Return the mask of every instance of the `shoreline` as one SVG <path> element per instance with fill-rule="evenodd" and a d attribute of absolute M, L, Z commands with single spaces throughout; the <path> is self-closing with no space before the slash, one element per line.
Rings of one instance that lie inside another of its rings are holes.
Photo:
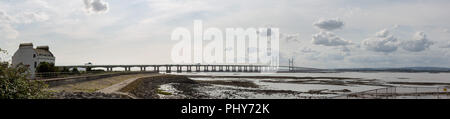
<path fill-rule="evenodd" d="M 158 74 L 135 78 L 127 79 L 105 88 L 92 92 L 74 92 L 73 96 L 69 95 L 70 92 L 58 92 L 68 96 L 61 99 L 96 99 L 96 95 L 101 99 L 105 99 L 105 97 L 111 97 L 111 99 L 273 99 L 328 99 L 334 97 L 362 92 L 369 90 L 394 87 L 395 84 L 410 85 L 431 86 L 440 84 L 449 86 L 450 83 L 416 82 L 386 82 L 380 83 L 380 80 L 374 79 L 369 79 L 345 77 L 316 77 L 308 76 L 304 77 L 288 76 L 223 76 L 201 75 L 184 75 Z M 312 88 L 301 91 L 293 89 L 296 88 L 275 89 L 268 87 L 267 84 L 276 85 L 280 84 L 281 86 L 285 85 L 306 86 L 310 85 L 325 86 L 332 86 L 329 88 Z M 354 86 L 364 86 L 358 91 L 353 90 Z M 374 88 L 362 88 L 365 86 L 374 86 Z M 124 96 L 121 97 L 116 95 Z"/>

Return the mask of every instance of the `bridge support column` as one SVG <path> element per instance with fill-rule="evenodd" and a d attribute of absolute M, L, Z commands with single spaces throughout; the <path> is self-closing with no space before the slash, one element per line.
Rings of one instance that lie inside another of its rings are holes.
<path fill-rule="evenodd" d="M 146 67 L 140 67 L 140 71 L 146 71 Z"/>
<path fill-rule="evenodd" d="M 216 69 L 217 67 L 213 65 L 212 68 L 212 72 L 216 72 Z"/>
<path fill-rule="evenodd" d="M 209 72 L 209 66 L 204 66 L 204 72 Z"/>
<path fill-rule="evenodd" d="M 200 72 L 200 66 L 196 65 L 198 66 L 194 66 L 196 67 L 196 72 Z"/>
<path fill-rule="evenodd" d="M 166 66 L 166 73 L 171 73 L 171 66 Z"/>
<path fill-rule="evenodd" d="M 154 66 L 154 71 L 159 73 L 160 71 L 159 67 L 160 68 L 161 67 L 157 66 Z"/>
<path fill-rule="evenodd" d="M 192 72 L 192 66 L 187 66 L 187 72 Z"/>
<path fill-rule="evenodd" d="M 219 72 L 223 72 L 224 70 L 223 71 L 223 66 L 219 66 Z"/>
<path fill-rule="evenodd" d="M 181 73 L 182 71 L 182 66 L 177 66 L 177 73 Z"/>

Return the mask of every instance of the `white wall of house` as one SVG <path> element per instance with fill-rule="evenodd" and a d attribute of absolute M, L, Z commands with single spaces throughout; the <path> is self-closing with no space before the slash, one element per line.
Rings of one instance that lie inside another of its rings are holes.
<path fill-rule="evenodd" d="M 37 57 L 37 55 L 33 47 L 34 46 L 21 46 L 14 54 L 12 58 L 12 65 L 15 67 L 20 64 L 22 64 L 28 66 L 29 66 L 30 70 L 29 68 L 30 73 L 34 73 L 36 68 L 35 66 L 35 62 L 37 63 L 34 57 Z"/>
<path fill-rule="evenodd" d="M 14 54 L 12 58 L 12 63 L 13 67 L 15 67 L 20 64 L 22 64 L 29 67 L 29 73 L 31 74 L 31 78 L 34 78 L 37 66 L 42 62 L 55 63 L 55 57 L 51 56 L 43 56 L 38 54 L 34 48 L 32 44 L 28 44 L 24 45 L 20 44 L 19 48 Z"/>

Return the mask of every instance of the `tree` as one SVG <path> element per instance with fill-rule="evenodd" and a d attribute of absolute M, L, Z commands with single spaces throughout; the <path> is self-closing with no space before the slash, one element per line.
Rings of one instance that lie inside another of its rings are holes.
<path fill-rule="evenodd" d="M 36 71 L 39 73 L 45 73 L 52 72 L 56 72 L 57 70 L 53 63 L 41 62 L 38 66 Z"/>
<path fill-rule="evenodd" d="M 77 69 L 76 67 L 72 69 L 72 73 L 78 74 L 79 73 L 80 73 L 78 69 L 78 67 Z"/>
<path fill-rule="evenodd" d="M 69 68 L 65 67 L 63 67 L 61 71 L 60 69 L 60 72 L 70 72 Z"/>
<path fill-rule="evenodd" d="M 13 67 L 7 62 L 0 61 L 0 99 L 36 99 L 45 98 L 49 97 L 49 93 L 43 90 L 48 86 L 44 83 L 40 81 L 32 80 L 28 78 L 29 76 L 28 67 L 27 67 L 23 65 L 19 65 L 15 67 Z M 1 52 L 0 55 L 2 54 Z"/>

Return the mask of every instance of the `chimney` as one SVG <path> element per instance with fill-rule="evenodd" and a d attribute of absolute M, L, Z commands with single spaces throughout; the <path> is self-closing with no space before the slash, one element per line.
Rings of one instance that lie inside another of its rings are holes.
<path fill-rule="evenodd" d="M 31 43 L 21 43 L 19 46 L 19 48 L 33 48 L 33 44 Z"/>
<path fill-rule="evenodd" d="M 37 46 L 36 50 L 37 49 L 41 49 L 44 50 L 49 51 L 49 46 Z"/>

